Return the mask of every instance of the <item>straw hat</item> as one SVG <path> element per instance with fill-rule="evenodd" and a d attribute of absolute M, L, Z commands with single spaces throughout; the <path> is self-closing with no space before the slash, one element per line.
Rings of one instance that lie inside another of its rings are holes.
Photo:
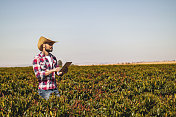
<path fill-rule="evenodd" d="M 38 48 L 41 52 L 43 50 L 42 45 L 45 43 L 53 43 L 53 44 L 57 42 L 58 41 L 53 41 L 42 36 L 41 36 L 38 42 Z"/>

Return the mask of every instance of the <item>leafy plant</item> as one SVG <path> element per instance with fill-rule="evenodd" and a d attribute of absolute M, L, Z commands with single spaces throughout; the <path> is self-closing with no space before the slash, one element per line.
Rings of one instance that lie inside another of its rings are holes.
<path fill-rule="evenodd" d="M 0 68 L 0 110 L 0 116 L 4 117 L 9 116 L 78 116 L 147 116 L 176 116 L 176 64 L 164 64 L 162 65 L 120 65 L 98 66 L 72 66 L 69 68 L 69 72 L 62 77 L 56 77 L 58 89 L 60 93 L 61 97 L 57 97 L 53 94 L 47 101 L 38 95 L 38 81 L 33 72 L 32 67 L 14 68 Z"/>

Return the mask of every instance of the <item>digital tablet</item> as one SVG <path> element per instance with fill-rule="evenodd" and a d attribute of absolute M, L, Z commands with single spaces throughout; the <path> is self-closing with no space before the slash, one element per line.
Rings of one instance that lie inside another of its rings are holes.
<path fill-rule="evenodd" d="M 71 64 L 73 62 L 66 62 L 62 68 L 59 72 L 62 72 L 66 69 L 64 68 L 68 68 Z"/>

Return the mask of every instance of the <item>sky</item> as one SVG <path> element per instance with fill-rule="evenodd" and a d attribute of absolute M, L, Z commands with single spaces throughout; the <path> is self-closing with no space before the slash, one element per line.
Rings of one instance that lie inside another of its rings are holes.
<path fill-rule="evenodd" d="M 0 39 L 1 43 L 0 50 L 1 53 L 0 58 L 0 67 L 13 66 L 32 66 L 32 62 L 35 56 L 40 53 L 37 47 L 38 41 L 41 35 L 52 40 L 59 41 L 58 43 L 54 44 L 54 49 L 52 53 L 58 60 L 62 60 L 62 62 L 71 61 L 76 65 L 108 64 L 112 64 L 126 62 L 140 62 L 172 60 L 176 60 L 176 0 L 0 0 Z"/>

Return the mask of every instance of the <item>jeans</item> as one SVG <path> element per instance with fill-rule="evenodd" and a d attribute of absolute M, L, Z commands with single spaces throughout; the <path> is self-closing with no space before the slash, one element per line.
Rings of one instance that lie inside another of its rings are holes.
<path fill-rule="evenodd" d="M 51 94 L 54 93 L 56 93 L 54 94 L 58 97 L 60 97 L 59 91 L 56 89 L 52 89 L 46 90 L 38 89 L 38 92 L 40 96 L 47 100 L 48 100 Z"/>

